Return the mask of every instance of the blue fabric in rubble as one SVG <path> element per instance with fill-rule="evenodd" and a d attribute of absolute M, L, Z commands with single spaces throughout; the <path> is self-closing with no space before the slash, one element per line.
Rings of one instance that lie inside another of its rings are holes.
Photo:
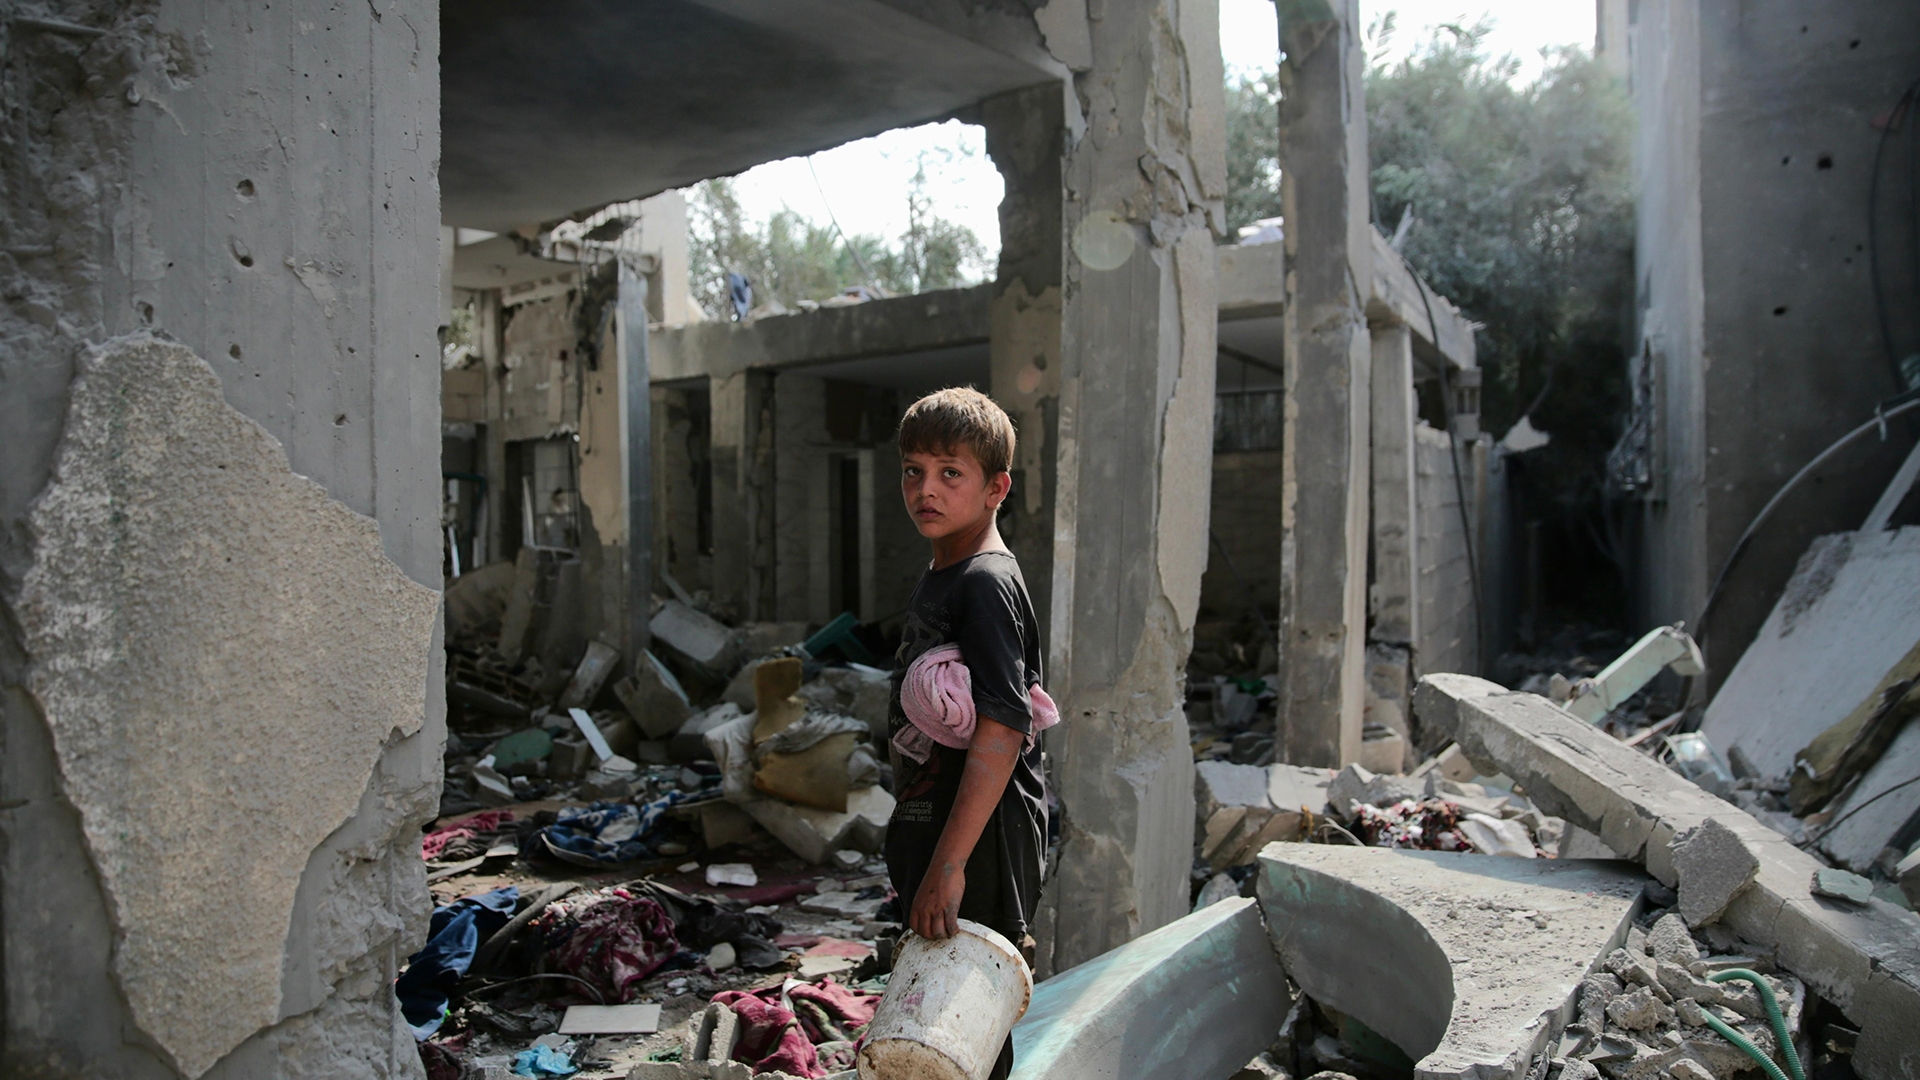
<path fill-rule="evenodd" d="M 517 1054 L 512 1071 L 515 1075 L 531 1077 L 554 1077 L 571 1075 L 579 1070 L 571 1061 L 569 1055 L 547 1046 L 537 1046 Z"/>
<path fill-rule="evenodd" d="M 422 949 L 409 958 L 409 966 L 394 985 L 404 1016 L 418 1041 L 430 1037 L 445 1021 L 451 994 L 469 968 L 480 945 L 511 918 L 519 900 L 517 888 L 510 886 L 464 898 L 435 910 L 430 920 L 428 941 Z"/>
<path fill-rule="evenodd" d="M 613 864 L 651 857 L 654 853 L 646 840 L 668 808 L 689 798 L 686 792 L 674 791 L 640 806 L 626 803 L 597 802 L 588 807 L 561 810 L 555 823 L 542 830 L 542 837 L 550 848 L 581 858 L 571 859 Z"/>

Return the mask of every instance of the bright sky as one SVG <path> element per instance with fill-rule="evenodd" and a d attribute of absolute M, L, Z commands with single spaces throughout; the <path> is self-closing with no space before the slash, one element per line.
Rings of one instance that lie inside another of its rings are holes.
<path fill-rule="evenodd" d="M 938 214 L 972 228 L 991 256 L 999 247 L 997 208 L 1004 190 L 1001 179 L 986 154 L 982 129 L 953 122 L 892 131 L 815 154 L 811 159 L 818 185 L 804 157 L 763 164 L 736 177 L 735 186 L 749 215 L 761 220 L 786 207 L 824 225 L 832 212 L 848 235 L 877 234 L 894 243 L 907 226 L 907 189 L 918 163 L 924 160 L 928 175 L 927 191 Z M 1522 63 L 1518 81 L 1531 80 L 1541 69 L 1541 47 L 1571 43 L 1591 48 L 1595 31 L 1595 3 L 1585 0 L 1360 0 L 1363 26 L 1372 24 L 1384 11 L 1398 11 L 1398 25 L 1383 55 L 1395 61 L 1444 22 L 1470 22 L 1486 14 L 1495 23 L 1487 44 L 1494 55 L 1510 53 Z M 1230 71 L 1251 71 L 1275 67 L 1278 50 L 1274 0 L 1220 0 L 1223 57 Z"/>

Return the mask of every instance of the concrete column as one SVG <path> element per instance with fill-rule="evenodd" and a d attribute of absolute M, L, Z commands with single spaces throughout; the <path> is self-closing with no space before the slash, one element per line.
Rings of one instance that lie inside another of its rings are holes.
<path fill-rule="evenodd" d="M 1364 67 L 1356 0 L 1333 0 L 1327 19 L 1282 18 L 1280 35 L 1283 52 L 1280 151 L 1290 293 L 1285 319 L 1287 422 L 1283 445 L 1280 632 L 1279 757 L 1291 763 L 1335 768 L 1356 757 L 1361 736 L 1364 689 L 1371 346 L 1363 312 L 1370 272 Z"/>
<path fill-rule="evenodd" d="M 1006 542 L 1019 560 L 1044 633 L 1050 625 L 1054 502 L 1058 484 L 1056 452 L 1061 360 L 1064 185 L 1062 152 L 1067 140 L 1063 112 L 1064 96 L 1059 85 L 1045 85 L 1003 95 L 983 104 L 980 117 L 987 134 L 987 149 L 1006 182 L 1000 213 L 1002 244 L 993 296 L 989 307 L 990 393 L 1014 420 L 1019 441 L 1013 468 L 1014 488 L 1002 511 L 1000 525 Z"/>
<path fill-rule="evenodd" d="M 1412 334 L 1404 323 L 1374 327 L 1371 336 L 1371 520 L 1373 571 L 1370 592 L 1370 641 L 1407 646 L 1418 640 L 1417 566 L 1415 549 L 1417 534 L 1413 427 L 1418 418 L 1413 380 Z"/>
<path fill-rule="evenodd" d="M 142 6 L 57 4 L 5 23 L 0 88 L 14 124 L 0 197 L 10 301 L 0 312 L 0 571 L 8 613 L 0 628 L 0 1041 L 6 1074 L 152 1078 L 296 1075 L 420 1076 L 419 1057 L 390 991 L 398 964 L 423 941 L 429 904 L 419 861 L 420 828 L 438 809 L 444 735 L 444 674 L 432 593 L 440 588 L 439 139 L 438 4 L 415 0 L 352 7 L 300 0 L 266 6 L 163 0 Z M 89 456 L 82 429 L 105 433 L 93 447 L 200 465 L 221 484 L 162 467 L 154 485 L 108 488 L 125 475 Z M 100 381 L 128 370 L 81 360 L 94 347 L 164 377 L 121 383 L 129 407 L 102 429 Z M 117 525 L 107 544 L 73 544 L 89 489 L 112 493 Z M 365 602 L 348 615 L 325 619 L 345 595 Z"/>
<path fill-rule="evenodd" d="M 1113 0 L 1089 23 L 1085 67 L 1075 78 L 1065 157 L 1062 235 L 1068 238 L 1062 294 L 1048 684 L 1062 703 L 1063 723 L 1047 740 L 1063 819 L 1056 866 L 1035 929 L 1041 973 L 1068 968 L 1186 913 L 1191 852 L 1192 765 L 1182 702 L 1184 674 L 1207 549 L 1217 306 L 1214 246 L 1224 198 L 1224 131 L 1216 5 L 1209 2 Z"/>
<path fill-rule="evenodd" d="M 621 423 L 624 448 L 626 575 L 627 589 L 623 640 L 627 657 L 635 657 L 650 646 L 649 622 L 653 581 L 653 453 L 651 383 L 647 352 L 648 338 L 647 281 L 639 269 L 623 258 L 618 265 L 618 352 Z"/>
<path fill-rule="evenodd" d="M 772 539 L 772 438 L 773 376 L 745 371 L 709 379 L 713 532 L 712 595 L 720 610 L 743 622 L 774 618 Z"/>

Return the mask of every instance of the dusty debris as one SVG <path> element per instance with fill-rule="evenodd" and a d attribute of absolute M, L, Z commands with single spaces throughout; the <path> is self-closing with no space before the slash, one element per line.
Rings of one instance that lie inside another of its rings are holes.
<path fill-rule="evenodd" d="M 898 902 L 876 860 L 892 806 L 873 732 L 884 729 L 889 676 L 876 668 L 827 665 L 801 654 L 805 626 L 727 627 L 696 609 L 658 603 L 660 656 L 644 652 L 633 665 L 603 642 L 583 642 L 571 659 L 544 652 L 550 611 L 535 603 L 524 613 L 523 656 L 511 662 L 497 650 L 503 609 L 489 621 L 484 611 L 450 643 L 446 815 L 422 841 L 432 886 L 449 907 L 494 885 L 518 885 L 520 897 L 481 934 L 469 974 L 451 980 L 441 1025 L 421 1049 L 471 1076 L 509 1075 L 524 1056 L 526 1069 L 571 1067 L 583 1075 L 752 1076 L 753 1065 L 729 1060 L 730 1042 L 715 1061 L 681 1060 L 688 1018 L 704 1015 L 713 997 L 811 985 L 866 980 L 858 995 L 878 991 L 880 937 L 898 933 Z M 763 710 L 713 700 L 735 671 L 781 677 L 765 738 L 752 740 Z M 828 1020 L 816 1059 L 852 1061 L 847 1024 Z M 803 1028 L 810 1006 L 795 1004 Z"/>

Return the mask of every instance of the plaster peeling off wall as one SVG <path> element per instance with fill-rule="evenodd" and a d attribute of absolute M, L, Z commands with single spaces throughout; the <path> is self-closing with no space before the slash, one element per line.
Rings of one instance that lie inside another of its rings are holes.
<path fill-rule="evenodd" d="M 28 681 L 52 735 L 65 792 L 77 810 L 114 922 L 114 971 L 136 1022 L 188 1077 L 198 1077 L 251 1034 L 280 1020 L 283 957 L 298 883 L 311 855 L 358 807 L 385 743 L 420 729 L 438 595 L 408 579 L 383 553 L 378 527 L 291 470 L 281 444 L 226 403 L 212 368 L 186 348 L 143 334 L 108 341 L 82 358 L 53 475 L 30 515 L 35 561 L 23 579 L 19 610 L 30 661 Z"/>

